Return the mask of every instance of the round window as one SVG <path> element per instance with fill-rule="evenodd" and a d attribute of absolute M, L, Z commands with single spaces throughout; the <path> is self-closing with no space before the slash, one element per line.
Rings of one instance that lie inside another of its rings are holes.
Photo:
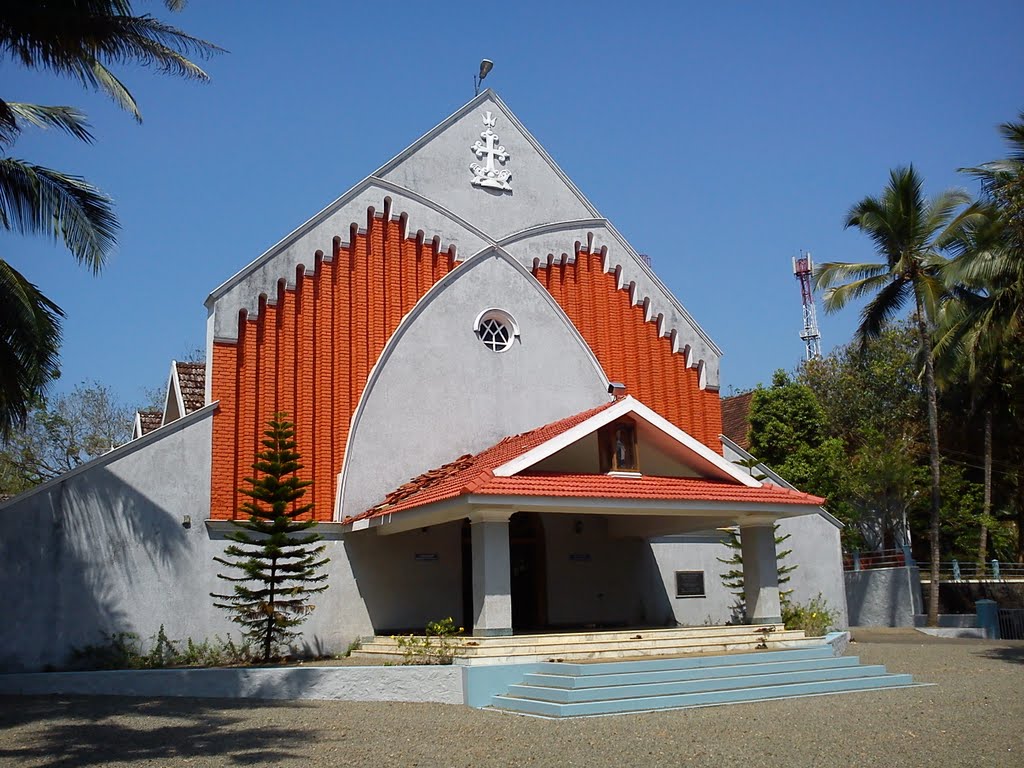
<path fill-rule="evenodd" d="M 518 335 L 518 328 L 513 318 L 507 313 L 501 310 L 491 309 L 480 314 L 477 318 L 474 330 L 484 345 L 493 352 L 503 352 L 509 349 Z"/>

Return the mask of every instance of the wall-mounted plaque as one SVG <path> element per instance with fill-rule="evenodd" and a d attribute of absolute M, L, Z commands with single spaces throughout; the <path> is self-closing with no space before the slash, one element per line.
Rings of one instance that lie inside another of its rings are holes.
<path fill-rule="evenodd" d="M 704 571 L 675 571 L 676 583 L 676 597 L 705 597 Z"/>

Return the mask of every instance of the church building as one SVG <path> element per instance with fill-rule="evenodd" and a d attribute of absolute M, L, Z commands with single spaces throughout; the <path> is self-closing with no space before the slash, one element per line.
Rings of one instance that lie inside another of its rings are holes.
<path fill-rule="evenodd" d="M 132 442 L 0 505 L 3 529 L 1 586 L 14 607 L 0 631 L 0 670 L 63 664 L 71 651 L 118 632 L 200 639 L 236 630 L 209 596 L 220 588 L 214 557 L 224 549 L 266 422 L 280 411 L 292 419 L 319 530 L 327 541 L 329 585 L 303 629 L 303 644 L 314 652 L 341 651 L 355 638 L 419 629 L 449 615 L 472 635 L 486 636 L 554 630 L 720 624 L 732 619 L 737 599 L 723 583 L 726 529 L 739 528 L 748 621 L 773 624 L 781 618 L 775 537 L 787 534 L 793 599 L 804 601 L 821 594 L 846 622 L 838 522 L 820 507 L 824 501 L 736 464 L 750 455 L 721 433 L 720 350 L 638 253 L 578 189 L 496 94 L 487 89 L 212 291 L 207 300 L 207 355 L 204 363 L 172 363 L 164 411 L 138 414 Z"/>

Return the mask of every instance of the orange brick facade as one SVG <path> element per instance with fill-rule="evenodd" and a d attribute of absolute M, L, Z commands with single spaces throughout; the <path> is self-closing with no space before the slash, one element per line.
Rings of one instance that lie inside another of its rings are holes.
<path fill-rule="evenodd" d="M 300 474 L 314 482 L 311 491 L 316 520 L 332 520 L 336 488 L 352 417 L 373 365 L 406 313 L 438 281 L 455 267 L 454 251 L 439 251 L 438 242 L 406 237 L 403 223 L 371 217 L 366 234 L 353 231 L 347 247 L 336 237 L 330 259 L 318 251 L 312 273 L 297 269 L 294 289 L 285 288 L 283 276 L 273 302 L 261 296 L 257 317 L 238 316 L 238 341 L 213 343 L 211 397 L 220 404 L 214 417 L 211 518 L 231 519 L 243 499 L 237 490 L 251 470 L 265 424 L 275 411 L 287 412 L 296 425 L 296 440 L 305 466 Z M 617 289 L 615 275 L 603 273 L 601 255 L 580 252 L 574 262 L 534 268 L 535 277 L 551 292 L 593 351 L 610 379 L 626 383 L 629 393 L 707 445 L 720 451 L 721 416 L 718 392 L 700 390 L 696 370 L 686 367 L 683 355 L 673 354 L 669 338 L 660 337 L 655 323 L 645 322 L 643 306 L 632 306 L 628 290 Z"/>

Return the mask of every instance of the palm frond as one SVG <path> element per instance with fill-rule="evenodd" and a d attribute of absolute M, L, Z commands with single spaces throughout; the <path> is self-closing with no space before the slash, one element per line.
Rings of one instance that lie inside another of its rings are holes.
<path fill-rule="evenodd" d="M 849 302 L 881 290 L 889 283 L 895 280 L 902 280 L 887 273 L 866 278 L 830 288 L 824 293 L 823 301 L 826 312 L 833 313 L 845 307 Z"/>
<path fill-rule="evenodd" d="M 898 277 L 884 285 L 870 301 L 866 304 L 861 313 L 861 321 L 856 332 L 862 348 L 871 340 L 878 337 L 884 330 L 889 323 L 902 313 L 911 292 L 911 283 Z"/>
<path fill-rule="evenodd" d="M 0 227 L 24 234 L 40 234 L 63 242 L 77 260 L 95 272 L 99 271 L 116 244 L 116 237 L 119 227 L 109 198 L 81 178 L 12 158 L 0 158 Z"/>
<path fill-rule="evenodd" d="M 874 262 L 860 263 L 827 262 L 816 266 L 813 276 L 813 281 L 815 289 L 825 289 L 846 280 L 867 278 L 889 273 L 889 265 Z"/>
<path fill-rule="evenodd" d="M 934 272 L 922 271 L 913 283 L 915 292 L 920 299 L 927 317 L 934 322 L 939 312 L 939 307 L 947 293 L 946 285 Z"/>
<path fill-rule="evenodd" d="M 74 77 L 89 87 L 106 92 L 131 113 L 137 114 L 137 108 L 127 89 L 108 69 L 108 65 L 131 63 L 153 68 L 160 72 L 191 80 L 208 81 L 208 75 L 191 58 L 206 59 L 225 50 L 212 43 L 188 34 L 149 15 L 133 16 L 130 3 L 119 0 L 79 0 L 61 7 L 59 14 L 48 4 L 30 0 L 7 0 L 0 22 L 0 50 L 6 50 L 18 61 L 28 68 L 49 70 L 58 74 Z M 183 7 L 181 0 L 166 0 L 172 11 Z"/>
<path fill-rule="evenodd" d="M 0 120 L 0 143 L 11 143 L 21 131 L 23 124 L 46 129 L 53 128 L 63 131 L 87 143 L 91 143 L 94 137 L 90 131 L 86 115 L 76 108 L 68 106 L 48 106 L 14 102 L 5 102 L 6 111 L 14 121 L 14 132 L 8 132 L 5 128 L 2 120 Z"/>
<path fill-rule="evenodd" d="M 37 288 L 6 262 L 0 258 L 0 438 L 7 438 L 12 430 L 25 424 L 29 405 L 41 396 L 50 382 L 59 375 L 58 356 L 61 338 L 60 320 L 63 316 L 61 309 L 41 293 Z"/>
<path fill-rule="evenodd" d="M 118 106 L 132 115 L 137 122 L 142 123 L 141 112 L 134 97 L 123 83 L 108 69 L 98 61 L 93 61 L 91 68 L 91 78 L 88 82 L 109 95 Z"/>

